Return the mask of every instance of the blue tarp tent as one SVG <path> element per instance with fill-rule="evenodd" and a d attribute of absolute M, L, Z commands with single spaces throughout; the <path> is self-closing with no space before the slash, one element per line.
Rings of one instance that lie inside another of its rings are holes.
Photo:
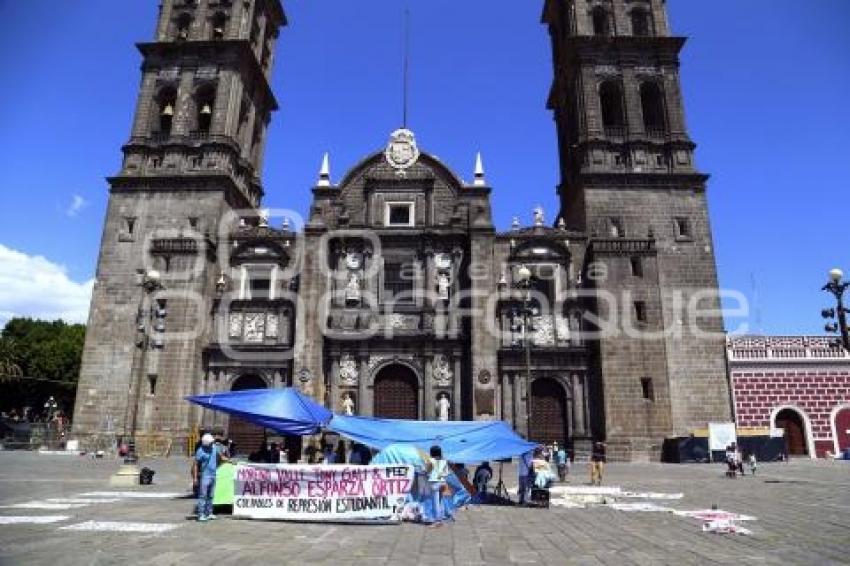
<path fill-rule="evenodd" d="M 533 450 L 536 445 L 521 438 L 503 421 L 419 421 L 375 418 L 354 416 L 334 415 L 327 429 L 372 448 L 383 449 L 394 444 L 411 444 L 426 452 L 434 445 L 439 445 L 446 459 L 453 462 L 475 462 L 510 458 Z"/>
<path fill-rule="evenodd" d="M 263 389 L 215 393 L 186 397 L 188 401 L 207 408 L 227 413 L 282 434 L 301 435 L 318 433 L 327 425 L 333 415 L 329 410 L 316 403 L 310 398 L 291 388 Z"/>
<path fill-rule="evenodd" d="M 411 444 L 427 452 L 435 444 L 441 446 L 445 458 L 450 461 L 466 463 L 510 458 L 531 451 L 536 446 L 521 438 L 503 421 L 417 421 L 336 415 L 293 388 L 281 388 L 212 393 L 187 397 L 188 401 L 213 410 L 221 411 L 283 434 L 301 435 L 314 434 L 327 430 L 373 448 L 383 449 L 392 444 Z"/>

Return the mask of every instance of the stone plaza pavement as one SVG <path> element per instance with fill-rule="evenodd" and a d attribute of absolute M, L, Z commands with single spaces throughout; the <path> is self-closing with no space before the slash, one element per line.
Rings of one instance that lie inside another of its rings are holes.
<path fill-rule="evenodd" d="M 191 520 L 192 500 L 175 496 L 188 491 L 188 459 L 182 458 L 141 462 L 156 470 L 155 485 L 128 490 L 109 487 L 108 478 L 118 467 L 118 461 L 0 451 L 0 565 L 63 564 L 139 564 L 160 565 L 194 563 L 239 564 L 431 564 L 438 565 L 487 564 L 840 564 L 850 563 L 850 463 L 801 460 L 785 464 L 761 464 L 757 476 L 726 480 L 719 465 L 609 464 L 604 484 L 630 490 L 685 493 L 683 499 L 655 502 L 682 510 L 706 509 L 715 504 L 721 509 L 757 517 L 743 524 L 753 532 L 750 536 L 703 533 L 700 521 L 667 513 L 617 511 L 603 504 L 583 509 L 559 508 L 542 509 L 484 506 L 460 512 L 456 522 L 435 529 L 407 523 L 400 526 L 368 526 L 249 521 L 226 518 L 203 524 Z M 585 466 L 576 465 L 569 484 L 582 485 L 587 479 Z M 515 470 L 506 466 L 506 481 L 515 483 Z M 133 497 L 137 494 L 166 494 L 166 498 Z"/>

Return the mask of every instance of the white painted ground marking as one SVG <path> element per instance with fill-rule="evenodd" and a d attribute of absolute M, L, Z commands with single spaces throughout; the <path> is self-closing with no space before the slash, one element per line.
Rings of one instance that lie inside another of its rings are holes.
<path fill-rule="evenodd" d="M 613 503 L 608 505 L 612 508 L 621 511 L 634 512 L 675 512 L 672 508 L 660 506 L 654 503 Z"/>
<path fill-rule="evenodd" d="M 110 503 L 115 503 L 123 500 L 120 498 L 75 498 L 49 498 L 45 500 L 50 503 L 71 504 L 87 504 Z"/>
<path fill-rule="evenodd" d="M 44 516 L 0 516 L 0 525 L 19 524 L 46 524 L 64 521 L 70 519 L 70 516 L 50 515 L 46 515 Z"/>
<path fill-rule="evenodd" d="M 80 497 L 93 497 L 116 498 L 157 498 L 170 499 L 184 497 L 187 493 L 163 492 L 146 492 L 124 491 L 120 491 L 118 492 L 89 492 L 80 494 Z"/>
<path fill-rule="evenodd" d="M 720 510 L 715 510 L 681 511 L 675 511 L 676 515 L 694 518 L 708 522 L 713 521 L 724 521 L 728 520 L 735 521 L 751 521 L 756 520 L 756 517 Z"/>
<path fill-rule="evenodd" d="M 579 508 L 584 509 L 586 506 L 583 504 L 578 503 L 565 499 L 550 499 L 550 505 L 553 506 L 569 508 Z"/>
<path fill-rule="evenodd" d="M 665 500 L 682 499 L 683 497 L 683 493 L 671 493 L 649 492 L 624 492 L 620 494 L 620 496 L 626 498 L 661 499 Z"/>
<path fill-rule="evenodd" d="M 550 492 L 553 494 L 576 495 L 596 495 L 621 496 L 622 492 L 621 488 L 617 486 L 607 487 L 609 486 L 570 486 L 558 485 L 550 488 Z"/>
<path fill-rule="evenodd" d="M 71 503 L 54 503 L 39 501 L 34 501 L 30 502 L 20 503 L 17 504 L 2 506 L 2 508 L 17 509 L 28 509 L 51 510 L 66 510 L 86 507 L 86 504 L 78 503 L 75 504 Z"/>
<path fill-rule="evenodd" d="M 702 532 L 711 532 L 719 534 L 731 534 L 752 535 L 752 531 L 741 526 L 731 520 L 718 520 L 706 522 L 702 526 Z"/>
<path fill-rule="evenodd" d="M 60 530 L 83 531 L 113 532 L 160 533 L 166 532 L 178 527 L 178 524 L 158 523 L 118 522 L 96 521 L 88 521 L 67 526 L 60 527 Z"/>

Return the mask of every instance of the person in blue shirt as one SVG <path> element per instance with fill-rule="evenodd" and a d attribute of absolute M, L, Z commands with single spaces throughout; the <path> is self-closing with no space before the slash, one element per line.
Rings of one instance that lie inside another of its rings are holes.
<path fill-rule="evenodd" d="M 554 446 L 555 450 L 555 455 L 554 457 L 560 482 L 565 482 L 569 466 L 569 461 L 565 447 L 559 447 L 556 442 Z"/>
<path fill-rule="evenodd" d="M 212 510 L 217 468 L 219 463 L 230 461 L 223 453 L 223 447 L 215 443 L 212 435 L 206 432 L 201 439 L 201 444 L 194 455 L 195 464 L 193 468 L 193 481 L 198 491 L 197 513 L 199 521 L 204 522 L 216 518 Z"/>

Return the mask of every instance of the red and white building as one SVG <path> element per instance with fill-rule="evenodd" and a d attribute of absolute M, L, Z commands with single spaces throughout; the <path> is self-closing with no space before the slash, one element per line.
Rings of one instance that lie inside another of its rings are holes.
<path fill-rule="evenodd" d="M 850 355 L 835 344 L 835 338 L 816 336 L 738 336 L 727 338 L 727 348 L 730 382 L 737 426 L 741 429 L 765 429 L 774 433 L 780 428 L 785 430 L 786 447 L 789 455 L 823 457 L 841 452 L 850 447 Z"/>

